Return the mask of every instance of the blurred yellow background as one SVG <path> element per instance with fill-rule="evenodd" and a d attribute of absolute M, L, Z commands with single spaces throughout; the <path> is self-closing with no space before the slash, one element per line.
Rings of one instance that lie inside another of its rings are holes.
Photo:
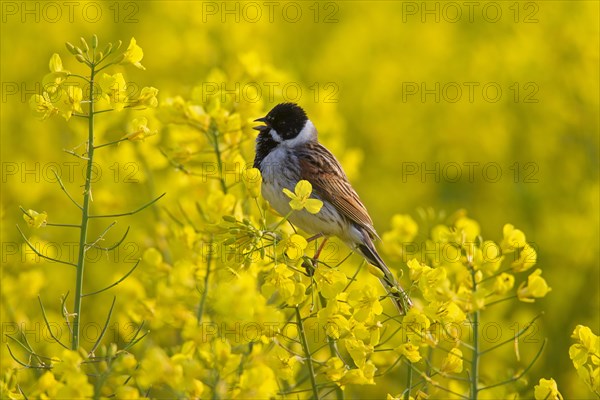
<path fill-rule="evenodd" d="M 174 95 L 190 96 L 195 85 L 212 91 L 221 81 L 202 81 L 215 68 L 231 72 L 269 65 L 282 73 L 280 81 L 251 83 L 260 88 L 256 109 L 266 110 L 282 99 L 269 96 L 269 88 L 276 84 L 286 89 L 284 99 L 302 104 L 333 152 L 344 150 L 350 178 L 371 213 L 378 231 L 387 231 L 393 214 L 416 214 L 416 209 L 429 207 L 450 213 L 462 208 L 481 223 L 483 237 L 499 239 L 505 222 L 522 229 L 538 251 L 538 262 L 553 292 L 534 306 L 544 311 L 539 337 L 549 337 L 547 350 L 531 372 L 532 379 L 555 377 L 562 392 L 575 399 L 591 395 L 578 381 L 568 355 L 571 333 L 577 324 L 589 325 L 597 334 L 599 330 L 599 109 L 599 3 L 595 1 L 509 2 L 413 2 L 373 1 L 313 2 L 201 2 L 197 1 L 105 2 L 51 2 L 6 2 L 2 3 L 1 45 L 2 65 L 2 208 L 3 276 L 18 281 L 33 303 L 38 292 L 51 293 L 47 303 L 56 306 L 62 275 L 52 266 L 44 268 L 45 283 L 35 287 L 31 268 L 24 268 L 21 256 L 12 254 L 11 243 L 22 243 L 13 225 L 23 220 L 18 205 L 67 216 L 62 195 L 50 178 L 49 163 L 56 162 L 65 173 L 73 159 L 61 151 L 85 141 L 82 121 L 67 124 L 59 118 L 41 123 L 32 117 L 27 102 L 48 70 L 48 58 L 57 51 L 73 67 L 63 43 L 97 34 L 102 42 L 135 39 L 144 50 L 143 64 L 148 71 L 128 70 L 128 80 L 160 89 L 159 101 Z M 143 170 L 135 175 L 139 182 L 98 193 L 98 201 L 110 201 L 119 206 L 142 204 L 148 193 L 169 192 L 168 187 L 151 187 Z M 3 285 L 3 322 L 28 319 L 41 320 L 33 304 L 28 311 L 19 310 Z M 128 166 L 106 164 L 103 173 L 122 185 Z M 231 95 L 252 100 L 247 82 L 227 82 Z M 136 221 L 136 237 L 145 244 L 144 228 L 152 232 L 150 217 L 146 228 Z M 159 157 L 158 151 L 146 150 L 130 157 Z M 118 121 L 102 127 L 107 133 L 118 134 Z M 74 166 L 73 188 L 80 179 L 80 164 Z M 40 235 L 48 239 L 63 234 L 57 231 Z"/>

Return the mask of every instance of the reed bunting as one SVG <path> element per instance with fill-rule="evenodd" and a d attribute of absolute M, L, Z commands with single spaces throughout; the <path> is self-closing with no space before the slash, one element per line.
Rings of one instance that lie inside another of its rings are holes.
<path fill-rule="evenodd" d="M 324 204 L 318 214 L 312 214 L 305 210 L 295 211 L 289 216 L 289 221 L 307 233 L 326 236 L 336 236 L 363 256 L 367 261 L 381 270 L 383 274 L 379 278 L 401 314 L 405 314 L 412 303 L 378 253 L 372 241 L 378 237 L 369 214 L 351 185 L 339 162 L 331 152 L 318 142 L 317 130 L 301 107 L 293 103 L 282 103 L 277 105 L 264 117 L 254 120 L 265 124 L 253 128 L 260 132 L 256 141 L 256 153 L 253 167 L 260 169 L 263 178 L 262 189 L 263 196 L 279 214 L 286 215 L 290 212 L 289 198 L 284 194 L 283 189 L 293 190 L 300 180 L 306 180 L 312 184 L 313 190 L 311 197 L 321 200 Z"/>

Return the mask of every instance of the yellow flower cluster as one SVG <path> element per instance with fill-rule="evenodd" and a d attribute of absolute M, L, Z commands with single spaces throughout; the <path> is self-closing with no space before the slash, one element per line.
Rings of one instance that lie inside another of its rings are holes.
<path fill-rule="evenodd" d="M 569 355 L 578 374 L 581 379 L 592 392 L 600 397 L 600 336 L 594 334 L 589 327 L 581 325 L 577 325 L 571 337 L 577 342 L 571 346 L 569 350 Z"/>
<path fill-rule="evenodd" d="M 29 103 L 30 107 L 38 119 L 43 120 L 55 115 L 60 115 L 68 121 L 72 115 L 85 116 L 82 104 L 89 103 L 89 99 L 83 100 L 84 92 L 90 94 L 103 112 L 109 109 L 120 111 L 127 107 L 139 109 L 156 108 L 158 104 L 157 96 L 158 90 L 153 87 L 143 87 L 137 95 L 130 96 L 131 91 L 122 73 L 116 73 L 112 75 L 102 72 L 98 74 L 94 81 L 90 81 L 89 77 L 81 76 L 64 69 L 62 61 L 58 54 L 54 53 L 51 57 L 49 64 L 50 73 L 43 78 L 43 93 L 31 96 Z M 140 62 L 143 56 L 143 51 L 136 43 L 135 38 L 132 38 L 128 49 L 115 59 L 104 64 L 99 70 L 117 63 L 126 64 L 131 64 L 139 68 L 144 69 Z M 86 61 L 81 50 L 67 43 L 67 48 L 74 54 L 79 62 L 84 63 L 99 65 L 113 52 L 118 50 L 110 44 L 105 51 L 107 53 L 93 51 L 96 57 Z"/>

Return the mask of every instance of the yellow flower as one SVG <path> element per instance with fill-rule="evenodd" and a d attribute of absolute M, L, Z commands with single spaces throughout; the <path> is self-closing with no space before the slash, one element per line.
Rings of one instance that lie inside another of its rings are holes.
<path fill-rule="evenodd" d="M 526 241 L 525 234 L 521 230 L 517 229 L 516 230 L 512 224 L 506 224 L 503 228 L 503 239 L 501 243 L 501 249 L 506 253 L 514 252 L 513 251 L 526 245 Z"/>
<path fill-rule="evenodd" d="M 459 324 L 466 320 L 466 315 L 462 309 L 453 301 L 443 302 L 439 302 L 435 301 L 429 305 L 435 307 L 435 319 L 439 320 L 445 324 Z"/>
<path fill-rule="evenodd" d="M 281 347 L 277 346 L 271 356 L 274 366 L 274 370 L 279 378 L 291 382 L 297 372 L 298 361 L 299 357 L 294 355 L 290 353 L 286 350 Z"/>
<path fill-rule="evenodd" d="M 119 62 L 122 64 L 131 64 L 140 69 L 145 70 L 145 67 L 141 65 L 140 61 L 142 60 L 143 56 L 143 51 L 141 47 L 137 45 L 134 37 L 132 37 L 129 45 L 127 49 L 123 54 L 123 59 Z"/>
<path fill-rule="evenodd" d="M 45 120 L 51 116 L 57 114 L 59 110 L 51 101 L 49 96 L 47 92 L 44 92 L 42 95 L 36 94 L 30 98 L 29 103 L 30 108 L 34 113 L 36 117 L 41 120 Z"/>
<path fill-rule="evenodd" d="M 83 98 L 83 92 L 81 88 L 79 87 L 73 86 L 69 86 L 67 89 L 68 100 L 74 111 L 81 112 L 82 112 L 81 106 L 81 102 Z"/>
<path fill-rule="evenodd" d="M 51 57 L 49 64 L 50 73 L 44 76 L 43 81 L 42 79 L 43 90 L 49 93 L 55 93 L 60 86 L 66 79 L 70 73 L 63 69 L 62 62 L 58 54 L 54 53 Z"/>
<path fill-rule="evenodd" d="M 330 268 L 317 268 L 315 273 L 314 278 L 321 293 L 326 299 L 334 299 L 346 287 L 348 278 L 344 273 L 336 269 Z"/>
<path fill-rule="evenodd" d="M 367 321 L 363 322 L 356 321 L 355 319 L 351 319 L 351 330 L 356 338 L 363 340 L 364 343 L 370 345 L 375 346 L 379 343 L 381 334 L 380 330 L 384 326 L 380 321 L 376 321 L 374 317 L 370 317 Z"/>
<path fill-rule="evenodd" d="M 480 269 L 485 273 L 490 275 L 496 272 L 499 268 L 505 256 L 502 256 L 501 249 L 495 242 L 488 240 L 482 243 L 479 252 L 481 260 L 475 260 L 481 265 Z"/>
<path fill-rule="evenodd" d="M 55 377 L 53 373 L 49 371 L 47 371 L 39 378 L 38 379 L 38 387 L 40 391 L 44 391 L 45 392 L 53 389 L 59 384 Z"/>
<path fill-rule="evenodd" d="M 295 285 L 293 295 L 288 298 L 286 302 L 290 305 L 297 305 L 303 302 L 306 297 L 306 285 L 300 282 L 295 282 Z"/>
<path fill-rule="evenodd" d="M 283 241 L 282 244 L 285 250 L 284 251 L 287 257 L 288 257 L 292 260 L 297 260 L 303 256 L 306 248 L 308 244 L 305 238 L 297 234 L 292 234 L 288 239 Z"/>
<path fill-rule="evenodd" d="M 403 257 L 406 251 L 406 245 L 412 242 L 418 232 L 418 226 L 411 216 L 398 214 L 393 216 L 391 221 L 392 229 L 384 233 L 382 237 L 383 241 L 384 249 L 388 254 L 401 258 Z"/>
<path fill-rule="evenodd" d="M 277 264 L 269 274 L 261 288 L 262 294 L 269 299 L 275 292 L 278 292 L 282 299 L 285 301 L 295 293 L 295 282 L 291 278 L 295 273 L 284 264 Z"/>
<path fill-rule="evenodd" d="M 395 231 L 408 241 L 412 241 L 418 232 L 418 225 L 410 215 L 402 215 L 398 214 L 393 216 L 391 222 L 393 231 Z"/>
<path fill-rule="evenodd" d="M 374 379 L 374 374 L 377 369 L 372 362 L 368 361 L 361 367 L 354 369 L 348 370 L 340 382 L 342 387 L 348 384 L 375 384 Z"/>
<path fill-rule="evenodd" d="M 431 239 L 436 243 L 447 243 L 454 240 L 454 234 L 451 229 L 447 226 L 442 224 L 438 224 L 431 229 Z"/>
<path fill-rule="evenodd" d="M 41 227 L 46 226 L 47 222 L 47 213 L 45 212 L 39 213 L 34 210 L 30 209 L 23 216 L 24 219 L 30 227 L 37 228 Z"/>
<path fill-rule="evenodd" d="M 600 337 L 594 334 L 590 328 L 586 326 L 581 325 L 577 325 L 571 337 L 572 338 L 578 340 L 588 352 L 595 354 L 600 354 Z M 598 358 L 597 362 L 600 362 Z"/>
<path fill-rule="evenodd" d="M 306 209 L 309 213 L 314 214 L 318 213 L 321 209 L 323 205 L 323 202 L 317 199 L 309 198 L 312 192 L 312 186 L 309 181 L 304 180 L 300 180 L 296 185 L 293 193 L 285 187 L 283 191 L 291 200 L 289 203 L 291 208 L 294 210 L 299 210 Z"/>
<path fill-rule="evenodd" d="M 61 91 L 60 97 L 57 103 L 57 107 L 63 117 L 68 121 L 72 115 L 74 111 L 82 113 L 81 102 L 83 98 L 83 93 L 81 88 L 77 86 L 69 85 L 65 89 Z"/>
<path fill-rule="evenodd" d="M 325 329 L 326 334 L 330 337 L 337 339 L 345 332 L 349 330 L 349 322 L 340 312 L 339 308 L 336 300 L 330 300 L 325 308 L 320 310 L 317 315 L 320 326 Z"/>
<path fill-rule="evenodd" d="M 59 55 L 60 54 L 54 53 L 51 57 L 49 63 L 49 70 L 52 72 L 59 72 L 63 71 L 63 66 L 62 61 Z"/>
<path fill-rule="evenodd" d="M 135 388 L 128 386 L 120 386 L 116 389 L 115 394 L 115 398 L 122 399 L 139 399 L 140 397 L 139 391 Z"/>
<path fill-rule="evenodd" d="M 84 398 L 91 397 L 94 391 L 92 385 L 88 382 L 88 378 L 84 370 L 82 370 L 81 364 L 83 360 L 79 352 L 65 349 L 61 354 L 60 361 L 54 363 L 52 373 L 62 382 L 66 385 L 60 386 L 55 394 L 55 398 Z"/>
<path fill-rule="evenodd" d="M 600 337 L 594 334 L 588 326 L 578 325 L 575 329 L 571 337 L 578 341 L 569 348 L 569 355 L 580 379 L 588 386 L 590 390 L 598 394 L 600 393 Z"/>
<path fill-rule="evenodd" d="M 151 87 L 144 87 L 141 91 L 139 96 L 135 99 L 130 102 L 129 106 L 137 109 L 152 108 L 156 108 L 158 105 L 158 98 L 157 100 L 158 89 Z"/>
<path fill-rule="evenodd" d="M 97 79 L 98 86 L 100 90 L 99 94 L 99 98 L 108 102 L 113 106 L 116 111 L 122 111 L 128 100 L 127 85 L 124 77 L 121 72 L 113 75 L 102 73 Z"/>
<path fill-rule="evenodd" d="M 395 351 L 399 353 L 399 354 L 403 356 L 411 362 L 417 362 L 421 360 L 421 356 L 419 351 L 419 347 L 414 345 L 410 343 L 404 343 L 396 348 Z"/>
<path fill-rule="evenodd" d="M 503 273 L 495 278 L 493 289 L 495 294 L 504 294 L 513 288 L 515 279 L 513 275 L 507 273 Z"/>
<path fill-rule="evenodd" d="M 410 260 L 409 260 L 407 264 L 409 268 L 409 274 L 411 281 L 415 281 L 419 280 L 420 277 L 423 272 L 428 272 L 432 270 L 432 268 L 421 263 L 416 259 L 414 258 Z"/>
<path fill-rule="evenodd" d="M 343 343 L 346 349 L 350 355 L 356 365 L 361 369 L 365 364 L 368 356 L 372 354 L 374 350 L 373 346 L 365 345 L 363 341 L 350 336 L 349 338 L 343 339 Z"/>
<path fill-rule="evenodd" d="M 348 370 L 345 364 L 340 358 L 336 357 L 331 357 L 326 363 L 323 369 L 323 372 L 328 379 L 333 382 L 339 383 L 339 382 L 343 377 Z"/>
<path fill-rule="evenodd" d="M 457 238 L 459 243 L 473 243 L 477 237 L 480 233 L 480 229 L 479 224 L 474 220 L 466 217 L 462 217 L 456 221 L 455 224 L 456 229 L 459 236 Z"/>
<path fill-rule="evenodd" d="M 167 355 L 164 350 L 158 347 L 151 347 L 145 354 L 140 363 L 140 367 L 137 371 L 136 376 L 136 380 L 141 386 L 146 387 L 163 382 L 171 382 L 180 378 L 178 377 L 183 371 L 175 366 L 173 362 Z"/>
<path fill-rule="evenodd" d="M 414 343 L 419 343 L 425 340 L 427 336 L 427 332 L 431 324 L 431 323 L 427 316 L 417 309 L 418 308 L 412 307 L 408 312 L 406 316 L 404 317 L 403 324 L 406 328 L 406 334 L 409 340 Z"/>
<path fill-rule="evenodd" d="M 527 285 L 524 281 L 518 288 L 517 293 L 519 300 L 526 302 L 534 302 L 536 298 L 543 298 L 551 289 L 546 282 L 541 276 L 542 270 L 538 269 L 528 276 Z"/>
<path fill-rule="evenodd" d="M 374 315 L 380 315 L 384 309 L 379 301 L 379 297 L 375 289 L 371 286 L 365 286 L 364 288 L 352 290 L 348 296 L 348 302 L 354 309 L 353 317 L 358 321 L 364 321 Z"/>
<path fill-rule="evenodd" d="M 543 378 L 539 380 L 539 384 L 534 387 L 534 396 L 536 400 L 562 400 L 563 398 L 558 390 L 557 385 L 554 379 L 543 379 Z"/>
<path fill-rule="evenodd" d="M 425 271 L 421 275 L 419 279 L 419 288 L 423 294 L 423 296 L 426 300 L 431 301 L 442 297 L 449 285 L 446 268 L 439 266 L 439 267 Z"/>
<path fill-rule="evenodd" d="M 450 350 L 450 351 L 445 358 L 442 364 L 441 371 L 445 373 L 458 373 L 462 372 L 463 368 L 463 361 L 462 357 L 463 355 L 461 350 L 457 347 Z"/>
<path fill-rule="evenodd" d="M 231 215 L 236 204 L 236 197 L 231 193 L 226 194 L 219 190 L 211 190 L 205 202 L 205 211 L 209 222 L 214 223 L 221 220 L 223 215 Z"/>
<path fill-rule="evenodd" d="M 521 272 L 525 271 L 529 269 L 535 265 L 537 261 L 537 253 L 533 247 L 526 243 L 520 251 L 519 254 L 519 258 L 512 263 L 512 268 L 514 272 Z"/>
<path fill-rule="evenodd" d="M 254 198 L 258 198 L 261 193 L 262 177 L 259 169 L 255 168 L 248 168 L 250 169 L 245 169 L 243 173 L 243 177 L 244 183 L 249 193 L 250 197 Z"/>
<path fill-rule="evenodd" d="M 261 364 L 253 365 L 248 368 L 244 368 L 239 381 L 240 394 L 236 397 L 243 399 L 266 399 L 275 398 L 279 388 L 275 373 L 268 366 Z"/>
<path fill-rule="evenodd" d="M 157 133 L 157 131 L 152 131 L 147 127 L 148 120 L 144 117 L 139 117 L 141 118 L 136 118 L 131 121 L 131 132 L 126 135 L 125 138 L 130 141 L 139 141 L 144 139 Z"/>

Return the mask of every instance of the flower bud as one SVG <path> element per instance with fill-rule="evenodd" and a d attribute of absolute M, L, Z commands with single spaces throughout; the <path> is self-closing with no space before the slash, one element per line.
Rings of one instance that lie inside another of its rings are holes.
<path fill-rule="evenodd" d="M 80 48 L 75 46 L 69 42 L 65 42 L 66 46 L 69 52 L 74 55 L 81 54 L 82 54 L 82 52 Z"/>
<path fill-rule="evenodd" d="M 91 44 L 93 49 L 96 49 L 98 45 L 98 38 L 96 34 L 95 33 L 92 37 Z"/>
<path fill-rule="evenodd" d="M 108 43 L 103 52 L 103 53 L 107 55 L 111 53 L 112 51 L 113 46 L 112 43 Z"/>
<path fill-rule="evenodd" d="M 82 47 L 86 53 L 87 52 L 89 51 L 89 47 L 87 43 L 83 37 L 80 37 L 81 45 L 82 43 Z"/>
<path fill-rule="evenodd" d="M 103 57 L 103 52 L 100 52 L 96 53 L 96 54 L 94 58 L 94 62 L 96 63 L 100 61 Z"/>
<path fill-rule="evenodd" d="M 78 62 L 82 63 L 86 63 L 86 59 L 84 58 L 82 54 L 77 54 L 75 57 Z"/>
<path fill-rule="evenodd" d="M 112 358 L 115 354 L 116 355 L 118 348 L 117 350 L 117 346 L 115 343 L 111 343 L 108 347 L 107 352 L 107 356 L 108 358 Z"/>
<path fill-rule="evenodd" d="M 76 47 L 69 42 L 66 42 L 65 45 L 68 51 L 73 54 L 76 54 L 75 48 Z"/>

